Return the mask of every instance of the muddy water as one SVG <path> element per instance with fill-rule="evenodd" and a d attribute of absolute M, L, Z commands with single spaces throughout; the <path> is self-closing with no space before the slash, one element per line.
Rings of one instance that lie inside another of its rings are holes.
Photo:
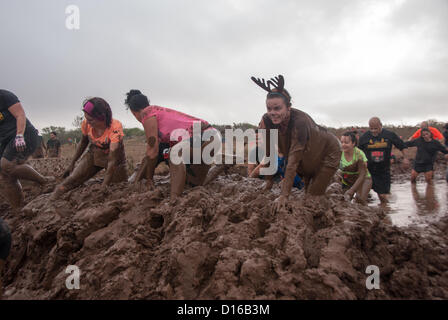
<path fill-rule="evenodd" d="M 386 209 L 393 225 L 401 226 L 407 226 L 412 224 L 424 226 L 429 223 L 437 221 L 447 214 L 448 208 L 448 184 L 445 180 L 439 179 L 432 185 L 420 180 L 415 184 L 411 184 L 409 180 L 398 182 L 393 182 L 391 186 L 391 191 L 390 202 L 386 205 Z M 376 194 L 371 190 L 372 201 L 368 206 L 378 206 L 379 202 Z"/>

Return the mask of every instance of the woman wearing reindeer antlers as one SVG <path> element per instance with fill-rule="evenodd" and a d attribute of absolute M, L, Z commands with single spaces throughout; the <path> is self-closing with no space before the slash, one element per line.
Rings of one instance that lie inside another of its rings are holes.
<path fill-rule="evenodd" d="M 275 212 L 285 207 L 297 173 L 304 178 L 306 194 L 317 196 L 323 195 L 338 167 L 341 156 L 341 147 L 338 139 L 324 128 L 318 125 L 314 121 L 307 113 L 291 107 L 291 96 L 284 87 L 284 77 L 280 75 L 266 82 L 264 79 L 251 78 L 256 84 L 268 92 L 266 102 L 267 111 L 262 118 L 258 128 L 267 129 L 266 140 L 266 151 L 270 151 L 270 137 L 269 130 L 278 129 L 278 150 L 287 157 L 285 177 L 281 187 L 281 194 L 274 202 L 272 209 Z M 273 176 L 267 176 L 266 190 L 271 190 L 273 183 Z"/>

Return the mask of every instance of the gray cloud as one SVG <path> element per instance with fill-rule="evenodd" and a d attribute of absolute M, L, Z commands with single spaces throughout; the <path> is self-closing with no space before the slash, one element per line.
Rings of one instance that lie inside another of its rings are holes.
<path fill-rule="evenodd" d="M 80 0 L 75 1 L 46 0 L 42 1 L 11 1 L 0 4 L 0 34 L 4 44 L 0 53 L 0 87 L 12 90 L 20 97 L 32 122 L 40 128 L 50 125 L 70 126 L 74 117 L 79 114 L 82 100 L 87 96 L 102 96 L 111 104 L 115 117 L 128 127 L 140 125 L 123 106 L 124 95 L 130 88 L 138 88 L 148 94 L 152 103 L 175 108 L 215 123 L 258 122 L 264 111 L 264 92 L 249 81 L 251 75 L 268 77 L 281 73 L 286 77 L 286 85 L 293 96 L 295 106 L 309 113 L 318 122 L 329 126 L 365 124 L 372 114 L 380 116 L 385 123 L 415 122 L 431 117 L 446 121 L 448 57 L 447 53 L 448 7 L 446 0 L 420 1 L 359 1 L 353 0 L 331 1 L 308 1 L 286 0 L 276 3 L 265 0 L 168 1 Z M 81 12 L 81 30 L 71 32 L 65 28 L 65 7 L 70 4 L 78 5 Z"/>

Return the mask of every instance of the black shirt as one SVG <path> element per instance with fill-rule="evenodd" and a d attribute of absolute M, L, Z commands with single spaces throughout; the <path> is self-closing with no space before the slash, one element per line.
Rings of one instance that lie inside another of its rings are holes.
<path fill-rule="evenodd" d="M 47 142 L 47 148 L 48 150 L 52 149 L 57 150 L 60 148 L 60 141 L 57 139 L 49 139 Z"/>
<path fill-rule="evenodd" d="M 439 151 L 445 154 L 448 154 L 448 150 L 437 140 L 432 139 L 431 141 L 427 142 L 421 137 L 414 140 L 405 142 L 407 147 L 417 147 L 417 152 L 415 160 L 415 164 L 433 164 L 436 158 L 437 151 Z"/>
<path fill-rule="evenodd" d="M 390 162 L 392 146 L 393 145 L 402 151 L 406 146 L 405 144 L 394 132 L 384 129 L 383 128 L 379 135 L 374 137 L 369 130 L 361 136 L 359 140 L 359 148 L 363 150 L 368 160 L 368 168 L 370 172 L 386 171 L 390 169 Z"/>
<path fill-rule="evenodd" d="M 0 89 L 0 143 L 11 138 L 11 137 L 15 137 L 17 129 L 17 123 L 16 118 L 12 115 L 8 109 L 16 103 L 20 102 L 16 95 L 11 92 L 6 90 Z M 26 128 L 34 128 L 27 118 L 26 123 Z"/>

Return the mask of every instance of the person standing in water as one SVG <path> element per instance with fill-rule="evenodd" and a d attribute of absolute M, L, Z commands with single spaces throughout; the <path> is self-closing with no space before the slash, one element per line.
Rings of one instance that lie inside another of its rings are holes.
<path fill-rule="evenodd" d="M 338 168 L 341 155 L 341 146 L 338 139 L 324 128 L 316 124 L 308 114 L 292 107 L 290 94 L 284 87 L 284 77 L 280 75 L 266 82 L 262 79 L 250 78 L 260 87 L 267 91 L 266 104 L 267 113 L 263 115 L 259 125 L 259 129 L 266 129 L 266 152 L 270 153 L 270 143 L 277 143 L 276 141 L 270 141 L 270 130 L 278 130 L 278 149 L 286 158 L 286 164 L 285 177 L 281 187 L 281 195 L 273 202 L 272 211 L 275 212 L 285 207 L 297 174 L 304 179 L 305 190 L 307 195 L 318 196 L 323 195 Z M 269 175 L 267 179 L 265 190 L 271 190 L 273 183 L 273 175 Z"/>
<path fill-rule="evenodd" d="M 412 141 L 413 140 L 421 137 L 422 128 L 423 129 L 429 129 L 432 134 L 433 139 L 438 140 L 442 143 L 446 142 L 444 136 L 437 128 L 429 126 L 429 123 L 426 121 L 422 121 L 420 127 L 408 140 L 408 141 Z"/>
<path fill-rule="evenodd" d="M 368 169 L 372 177 L 372 188 L 377 194 L 382 204 L 388 201 L 388 194 L 390 194 L 391 180 L 390 172 L 391 154 L 393 145 L 403 152 L 404 156 L 405 154 L 404 149 L 407 148 L 403 141 L 393 132 L 385 129 L 383 129 L 381 121 L 378 117 L 374 117 L 369 120 L 369 130 L 360 137 L 359 144 L 359 148 L 366 154 L 368 161 Z M 409 160 L 405 157 L 403 161 L 403 166 L 409 167 Z"/>
<path fill-rule="evenodd" d="M 159 144 L 163 143 L 172 147 L 178 143 L 187 144 L 186 149 L 190 148 L 190 155 L 193 155 L 193 141 L 192 132 L 194 123 L 199 122 L 201 126 L 201 134 L 207 130 L 216 130 L 206 121 L 192 116 L 169 108 L 154 105 L 150 105 L 148 98 L 138 90 L 130 90 L 127 94 L 125 103 L 129 108 L 136 119 L 142 123 L 146 136 L 146 154 L 142 162 L 140 176 L 146 178 L 148 190 L 152 190 L 154 186 L 153 178 L 155 169 L 160 160 L 159 153 Z M 199 186 L 204 184 L 210 165 L 203 163 L 201 158 L 201 163 L 197 164 L 186 164 L 182 162 L 178 164 L 174 164 L 171 160 L 171 153 L 169 159 L 171 186 L 171 192 L 170 196 L 173 203 L 182 193 L 186 183 L 192 186 Z M 170 139 L 176 130 L 186 130 L 189 134 L 190 138 L 179 137 L 175 142 Z M 201 142 L 201 151 L 210 141 Z M 135 182 L 138 182 L 138 177 Z"/>
<path fill-rule="evenodd" d="M 49 177 L 45 177 L 40 174 L 30 166 L 24 163 L 32 155 L 37 146 L 37 131 L 32 124 L 27 118 L 23 107 L 16 95 L 9 91 L 0 89 L 0 185 L 3 189 L 1 193 L 9 202 L 13 208 L 20 208 L 23 204 L 23 197 L 22 188 L 19 179 L 34 181 L 43 186 L 53 179 Z"/>
<path fill-rule="evenodd" d="M 106 169 L 105 177 L 102 185 L 107 186 L 114 182 L 118 182 L 127 181 L 127 175 L 126 160 L 123 142 L 124 133 L 121 122 L 112 118 L 112 112 L 108 103 L 102 98 L 94 97 L 83 102 L 83 111 L 86 119 L 81 124 L 82 137 L 69 167 L 64 173 L 64 177 L 67 177 L 55 190 L 52 195 L 52 200 L 56 200 L 64 193 L 80 185 L 94 176 L 103 169 Z M 75 167 L 77 160 L 83 155 L 78 165 Z M 86 153 L 84 152 L 89 145 L 89 147 Z"/>
<path fill-rule="evenodd" d="M 417 178 L 420 173 L 424 173 L 426 182 L 428 183 L 432 183 L 433 176 L 434 172 L 434 163 L 436 158 L 437 152 L 441 152 L 445 154 L 445 158 L 448 159 L 448 149 L 438 141 L 434 139 L 431 131 L 424 127 L 421 131 L 421 137 L 414 140 L 409 141 L 405 142 L 406 147 L 417 147 L 417 152 L 414 163 L 414 166 L 411 173 L 411 182 L 415 184 Z"/>
<path fill-rule="evenodd" d="M 371 188 L 372 184 L 371 176 L 367 168 L 367 159 L 363 151 L 356 147 L 357 139 L 355 133 L 351 132 L 344 132 L 341 138 L 342 150 L 343 150 L 340 162 L 341 178 L 342 187 L 345 191 L 345 195 L 348 200 L 351 200 L 356 193 L 356 200 L 362 204 L 366 204 L 368 194 Z"/>

